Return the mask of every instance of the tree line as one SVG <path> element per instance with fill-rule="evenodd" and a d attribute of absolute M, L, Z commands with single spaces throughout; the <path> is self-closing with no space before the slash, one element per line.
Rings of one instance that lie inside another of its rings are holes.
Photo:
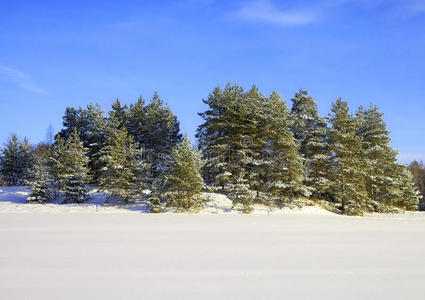
<path fill-rule="evenodd" d="M 132 105 L 123 105 L 117 100 L 106 115 L 98 105 L 91 104 L 84 108 L 67 107 L 63 119 L 63 129 L 56 135 L 54 143 L 31 147 L 26 139 L 21 141 L 13 135 L 2 150 L 0 163 L 3 180 L 11 185 L 28 184 L 32 187 L 31 201 L 46 202 L 63 193 L 66 202 L 85 202 L 88 198 L 87 183 L 98 184 L 102 191 L 109 194 L 110 201 L 123 201 L 127 203 L 138 198 L 146 199 L 152 212 L 160 212 L 167 206 L 189 209 L 201 207 L 203 200 L 200 194 L 206 187 L 227 194 L 235 207 L 249 213 L 255 203 L 264 203 L 275 207 L 308 198 L 342 214 L 358 215 L 367 212 L 384 212 L 396 208 L 407 210 L 417 210 L 419 197 L 410 168 L 397 162 L 397 152 L 389 146 L 390 134 L 383 119 L 383 115 L 376 106 L 359 107 L 355 114 L 350 113 L 348 103 L 339 98 L 332 104 L 330 113 L 326 118 L 319 115 L 316 102 L 304 89 L 294 94 L 291 109 L 276 91 L 266 97 L 254 86 L 247 91 L 237 85 L 228 84 L 223 88 L 217 87 L 203 101 L 207 106 L 207 110 L 199 114 L 203 121 L 196 131 L 197 149 L 181 133 L 178 119 L 156 93 L 148 103 L 141 97 Z"/>

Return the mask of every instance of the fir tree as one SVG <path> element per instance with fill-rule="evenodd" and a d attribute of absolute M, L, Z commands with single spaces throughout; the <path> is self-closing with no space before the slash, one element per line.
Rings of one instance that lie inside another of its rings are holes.
<path fill-rule="evenodd" d="M 132 136 L 128 134 L 126 128 L 111 128 L 108 144 L 103 151 L 105 163 L 100 181 L 101 187 L 104 192 L 110 193 L 110 199 L 116 199 L 121 200 L 127 203 L 133 198 L 145 187 L 144 183 L 146 179 L 146 164 L 142 159 L 142 152 L 134 141 Z"/>
<path fill-rule="evenodd" d="M 342 213 L 351 215 L 360 214 L 363 212 L 367 198 L 364 180 L 364 163 L 363 158 L 364 154 L 360 138 L 356 134 L 358 131 L 358 123 L 349 112 L 348 104 L 339 98 L 336 102 L 332 104 L 332 114 L 330 114 L 329 120 L 332 126 L 330 130 L 328 140 L 331 153 L 331 157 L 328 169 L 328 175 L 333 184 L 332 191 L 333 200 L 341 204 L 341 209 Z"/>
<path fill-rule="evenodd" d="M 189 139 L 186 136 L 181 143 L 174 147 L 170 156 L 165 173 L 165 190 L 168 195 L 168 205 L 186 210 L 193 208 L 197 208 L 201 206 L 203 201 L 201 197 L 201 192 L 204 186 L 204 182 L 201 176 L 200 172 L 202 165 L 202 161 L 198 152 L 192 147 Z"/>

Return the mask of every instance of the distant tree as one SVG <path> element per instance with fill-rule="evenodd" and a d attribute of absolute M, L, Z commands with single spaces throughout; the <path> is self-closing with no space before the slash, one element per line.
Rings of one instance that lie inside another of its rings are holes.
<path fill-rule="evenodd" d="M 204 186 L 204 182 L 201 176 L 200 172 L 202 165 L 202 161 L 198 152 L 192 147 L 189 139 L 186 136 L 181 143 L 174 147 L 170 156 L 165 172 L 165 190 L 168 195 L 167 200 L 167 205 L 185 210 L 200 207 L 203 201 L 201 197 L 201 192 Z"/>
<path fill-rule="evenodd" d="M 414 160 L 414 161 L 410 163 L 409 168 L 410 171 L 413 177 L 413 181 L 418 189 L 420 193 L 420 208 L 421 210 L 425 209 L 424 197 L 425 193 L 425 166 L 423 162 Z"/>
<path fill-rule="evenodd" d="M 8 140 L 1 152 L 0 161 L 0 166 L 2 175 L 4 179 L 8 185 L 21 185 L 25 184 L 25 180 L 29 179 L 29 172 L 32 165 L 33 164 L 32 151 L 33 150 L 26 137 L 22 142 L 16 135 L 12 135 Z"/>
<path fill-rule="evenodd" d="M 54 129 L 51 124 L 50 124 L 48 128 L 47 128 L 45 140 L 45 144 L 50 145 L 52 145 L 54 142 L 55 132 L 54 134 Z"/>

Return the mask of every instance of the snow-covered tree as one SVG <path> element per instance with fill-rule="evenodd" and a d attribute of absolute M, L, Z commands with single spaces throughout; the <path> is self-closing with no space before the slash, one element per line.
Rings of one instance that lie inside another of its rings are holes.
<path fill-rule="evenodd" d="M 326 175 L 326 167 L 329 151 L 326 142 L 328 128 L 326 120 L 319 116 L 317 105 L 313 98 L 309 96 L 307 91 L 301 89 L 292 100 L 291 119 L 291 129 L 298 146 L 298 152 L 304 160 L 304 164 L 306 168 L 305 179 L 305 183 L 309 188 L 315 198 L 319 198 L 323 196 L 329 188 L 330 183 Z"/>
<path fill-rule="evenodd" d="M 268 99 L 268 108 L 266 113 L 269 117 L 269 126 L 267 135 L 268 139 L 267 146 L 267 151 L 272 159 L 270 166 L 267 170 L 268 175 L 266 184 L 267 190 L 274 196 L 278 197 L 282 203 L 285 199 L 292 199 L 298 196 L 308 194 L 303 184 L 304 170 L 302 158 L 297 153 L 297 147 L 292 133 L 289 129 L 290 121 L 289 116 L 289 112 L 286 106 L 286 102 L 282 100 L 277 92 L 273 92 Z"/>
<path fill-rule="evenodd" d="M 29 202 L 37 202 L 41 203 L 48 202 L 53 198 L 54 194 L 53 186 L 54 180 L 52 173 L 49 157 L 44 156 L 40 155 L 41 156 L 36 157 L 35 162 L 32 167 L 30 174 L 32 178 L 28 182 L 31 188 L 31 193 L 28 199 Z"/>
<path fill-rule="evenodd" d="M 418 210 L 420 194 L 418 190 L 413 181 L 413 178 L 411 173 L 406 165 L 398 163 L 395 163 L 393 167 L 394 174 L 391 177 L 388 183 L 388 195 L 385 200 L 384 204 L 390 208 L 392 207 L 396 207 L 407 210 Z"/>
<path fill-rule="evenodd" d="M 367 198 L 367 193 L 365 187 L 364 176 L 364 153 L 360 139 L 357 135 L 359 125 L 357 121 L 349 112 L 348 102 L 342 101 L 340 97 L 336 102 L 332 104 L 332 112 L 329 117 L 329 121 L 332 126 L 329 133 L 328 141 L 330 150 L 332 154 L 328 168 L 328 175 L 333 185 L 332 190 L 333 200 L 340 204 L 342 213 L 353 215 L 363 213 Z"/>
<path fill-rule="evenodd" d="M 186 210 L 200 207 L 203 202 L 201 195 L 201 192 L 204 187 L 204 182 L 201 176 L 200 172 L 202 165 L 202 161 L 199 153 L 192 147 L 189 139 L 186 136 L 181 143 L 174 147 L 168 161 L 165 173 L 165 189 L 167 196 L 167 205 Z"/>
<path fill-rule="evenodd" d="M 373 210 L 378 206 L 384 204 L 386 200 L 389 196 L 393 187 L 391 183 L 398 175 L 394 170 L 397 158 L 397 152 L 389 146 L 390 139 L 389 132 L 383 119 L 383 114 L 380 113 L 377 106 L 372 105 L 367 109 L 360 107 L 357 112 L 356 117 L 360 125 L 357 134 L 361 139 L 364 152 L 364 161 L 363 168 L 365 171 L 365 182 L 368 195 L 368 199 L 366 206 L 366 210 Z"/>
<path fill-rule="evenodd" d="M 105 162 L 105 166 L 102 171 L 100 182 L 102 190 L 110 194 L 110 199 L 121 200 L 127 203 L 133 198 L 140 193 L 143 188 L 145 188 L 147 163 L 142 158 L 142 151 L 134 141 L 133 137 L 129 134 L 125 128 L 110 128 L 110 132 L 107 145 L 103 150 L 103 158 Z"/>
<path fill-rule="evenodd" d="M 70 107 L 67 108 L 63 117 L 63 129 L 57 134 L 66 141 L 73 133 L 75 129 L 78 132 L 80 140 L 84 143 L 84 147 L 88 149 L 86 154 L 89 159 L 88 165 L 91 181 L 97 183 L 100 175 L 100 171 L 103 166 L 101 159 L 100 161 L 101 150 L 104 146 L 106 141 L 107 125 L 106 119 L 103 111 L 98 104 L 90 104 L 85 108 L 80 107 L 77 109 Z"/>
<path fill-rule="evenodd" d="M 31 168 L 33 162 L 32 153 L 32 149 L 26 137 L 22 142 L 16 135 L 12 135 L 8 140 L 1 152 L 0 159 L 0 170 L 6 183 L 10 185 L 21 185 L 25 183 L 25 180 L 29 179 L 29 172 Z"/>
<path fill-rule="evenodd" d="M 87 150 L 84 146 L 83 142 L 80 140 L 78 131 L 74 130 L 73 134 L 68 139 L 65 144 L 60 137 L 57 137 L 57 144 L 54 148 L 54 153 L 52 154 L 53 170 L 53 177 L 59 182 L 60 188 L 64 191 L 65 197 L 65 202 L 72 202 L 81 203 L 89 199 L 88 190 L 86 184 L 88 180 L 88 158 L 86 155 Z"/>

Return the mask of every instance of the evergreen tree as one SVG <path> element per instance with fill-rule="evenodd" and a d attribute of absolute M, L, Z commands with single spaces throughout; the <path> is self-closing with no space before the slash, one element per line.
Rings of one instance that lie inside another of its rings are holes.
<path fill-rule="evenodd" d="M 51 169 L 50 162 L 49 158 L 44 156 L 38 156 L 31 170 L 31 179 L 28 181 L 32 191 L 28 201 L 33 202 L 37 202 L 41 203 L 48 202 L 52 199 L 54 195 L 53 186 L 53 178 L 51 173 Z"/>
<path fill-rule="evenodd" d="M 146 179 L 146 174 L 145 172 L 147 165 L 142 159 L 142 152 L 134 141 L 132 136 L 128 134 L 126 128 L 111 128 L 108 144 L 104 149 L 104 154 L 105 166 L 100 181 L 101 187 L 104 192 L 110 193 L 110 199 L 124 200 L 126 204 L 133 198 L 145 187 L 144 183 Z"/>
<path fill-rule="evenodd" d="M 122 128 L 127 128 L 128 124 L 128 121 L 129 109 L 127 105 L 121 105 L 121 103 L 118 98 L 112 105 L 112 109 L 109 113 L 109 117 L 110 121 L 114 124 L 115 127 Z"/>
<path fill-rule="evenodd" d="M 55 196 L 57 197 L 64 186 L 64 182 L 67 172 L 67 162 L 65 159 L 67 156 L 67 151 L 64 139 L 57 135 L 54 144 L 52 145 L 52 149 L 50 158 L 51 168 L 51 172 L 55 185 Z"/>
<path fill-rule="evenodd" d="M 333 200 L 341 204 L 341 209 L 342 213 L 351 215 L 360 214 L 363 212 L 367 198 L 367 194 L 364 181 L 364 162 L 363 158 L 364 154 L 360 138 L 356 134 L 358 131 L 358 123 L 349 112 L 348 104 L 339 98 L 336 102 L 332 104 L 332 114 L 330 114 L 329 121 L 332 126 L 329 133 L 328 143 L 332 154 L 328 169 L 328 175 L 333 184 L 332 191 Z"/>
<path fill-rule="evenodd" d="M 163 170 L 165 160 L 171 153 L 171 149 L 179 143 L 181 142 L 182 138 L 180 131 L 180 126 L 177 118 L 161 99 L 157 93 L 155 93 L 151 101 L 145 108 L 145 120 L 140 124 L 144 126 L 135 132 L 135 137 L 144 149 L 145 155 L 149 161 L 151 168 L 152 176 L 157 177 L 160 175 Z M 135 107 L 134 106 L 132 112 L 136 112 Z"/>
<path fill-rule="evenodd" d="M 292 100 L 291 119 L 291 130 L 297 143 L 299 153 L 304 160 L 304 164 L 306 168 L 305 178 L 305 182 L 311 191 L 315 198 L 320 198 L 329 190 L 330 183 L 326 175 L 326 167 L 329 151 L 326 143 L 327 133 L 327 124 L 326 120 L 318 115 L 317 105 L 313 98 L 309 96 L 307 91 L 301 89 Z"/>
<path fill-rule="evenodd" d="M 388 197 L 385 202 L 386 206 L 390 207 L 397 207 L 401 209 L 410 210 L 418 210 L 419 200 L 419 192 L 413 181 L 413 177 L 407 166 L 399 163 L 395 163 L 393 167 L 394 169 L 394 175 L 389 183 L 389 190 Z"/>
<path fill-rule="evenodd" d="M 383 114 L 379 112 L 378 107 L 372 105 L 366 110 L 361 106 L 357 112 L 357 120 L 360 125 L 358 129 L 358 135 L 361 139 L 365 157 L 363 168 L 365 171 L 365 183 L 369 200 L 366 204 L 366 209 L 370 210 L 374 210 L 376 206 L 384 203 L 391 193 L 389 189 L 392 188 L 391 182 L 398 176 L 394 171 L 394 167 L 396 163 L 397 152 L 389 146 L 390 139 L 389 132 L 383 119 Z"/>
<path fill-rule="evenodd" d="M 268 178 L 266 184 L 267 190 L 274 196 L 279 197 L 281 203 L 286 199 L 292 199 L 296 197 L 307 193 L 304 187 L 303 182 L 304 171 L 302 158 L 297 153 L 297 147 L 292 133 L 289 129 L 290 122 L 288 110 L 285 103 L 277 92 L 273 92 L 268 99 L 268 105 L 267 114 L 269 118 L 269 126 L 267 135 L 268 139 L 267 145 L 267 151 L 272 159 L 269 169 L 267 169 Z"/>
<path fill-rule="evenodd" d="M 201 176 L 200 172 L 202 165 L 202 161 L 198 152 L 192 147 L 189 139 L 185 137 L 182 142 L 175 147 L 173 149 L 168 162 L 165 173 L 165 190 L 168 195 L 167 205 L 186 210 L 193 208 L 201 207 L 203 201 L 201 197 L 201 192 L 204 186 L 204 182 Z"/>
<path fill-rule="evenodd" d="M 25 183 L 25 180 L 29 179 L 29 172 L 33 163 L 32 152 L 32 148 L 26 138 L 21 142 L 16 135 L 12 135 L 9 139 L 2 151 L 0 158 L 0 162 L 1 172 L 7 184 L 12 185 L 21 185 Z"/>
<path fill-rule="evenodd" d="M 66 142 L 64 151 L 59 158 L 61 165 L 54 168 L 63 172 L 58 173 L 59 179 L 63 186 L 65 197 L 65 202 L 70 202 L 81 203 L 89 199 L 88 190 L 85 183 L 88 181 L 88 167 L 87 169 L 88 159 L 86 155 L 87 149 L 85 148 L 83 143 L 80 139 L 77 130 L 74 130 L 74 133 L 70 136 Z"/>
<path fill-rule="evenodd" d="M 198 147 L 203 158 L 206 162 L 202 171 L 203 176 L 208 184 L 219 186 L 224 189 L 232 174 L 229 164 L 230 158 L 230 133 L 228 129 L 227 122 L 226 112 L 228 104 L 232 98 L 236 98 L 242 93 L 242 89 L 237 86 L 231 86 L 228 84 L 223 91 L 217 86 L 213 92 L 209 94 L 208 98 L 202 101 L 208 106 L 208 110 L 199 114 L 205 122 L 199 126 L 197 130 L 196 136 L 198 140 Z"/>
<path fill-rule="evenodd" d="M 103 167 L 102 162 L 100 159 L 101 151 L 106 142 L 107 126 L 106 118 L 104 117 L 104 113 L 98 104 L 94 105 L 90 104 L 84 109 L 80 107 L 76 109 L 72 107 L 67 108 L 63 117 L 63 128 L 58 135 L 66 141 L 72 136 L 75 129 L 78 133 L 79 137 L 87 151 L 87 156 L 89 160 L 88 164 L 90 177 L 92 181 L 97 183 L 100 175 L 100 171 Z"/>

